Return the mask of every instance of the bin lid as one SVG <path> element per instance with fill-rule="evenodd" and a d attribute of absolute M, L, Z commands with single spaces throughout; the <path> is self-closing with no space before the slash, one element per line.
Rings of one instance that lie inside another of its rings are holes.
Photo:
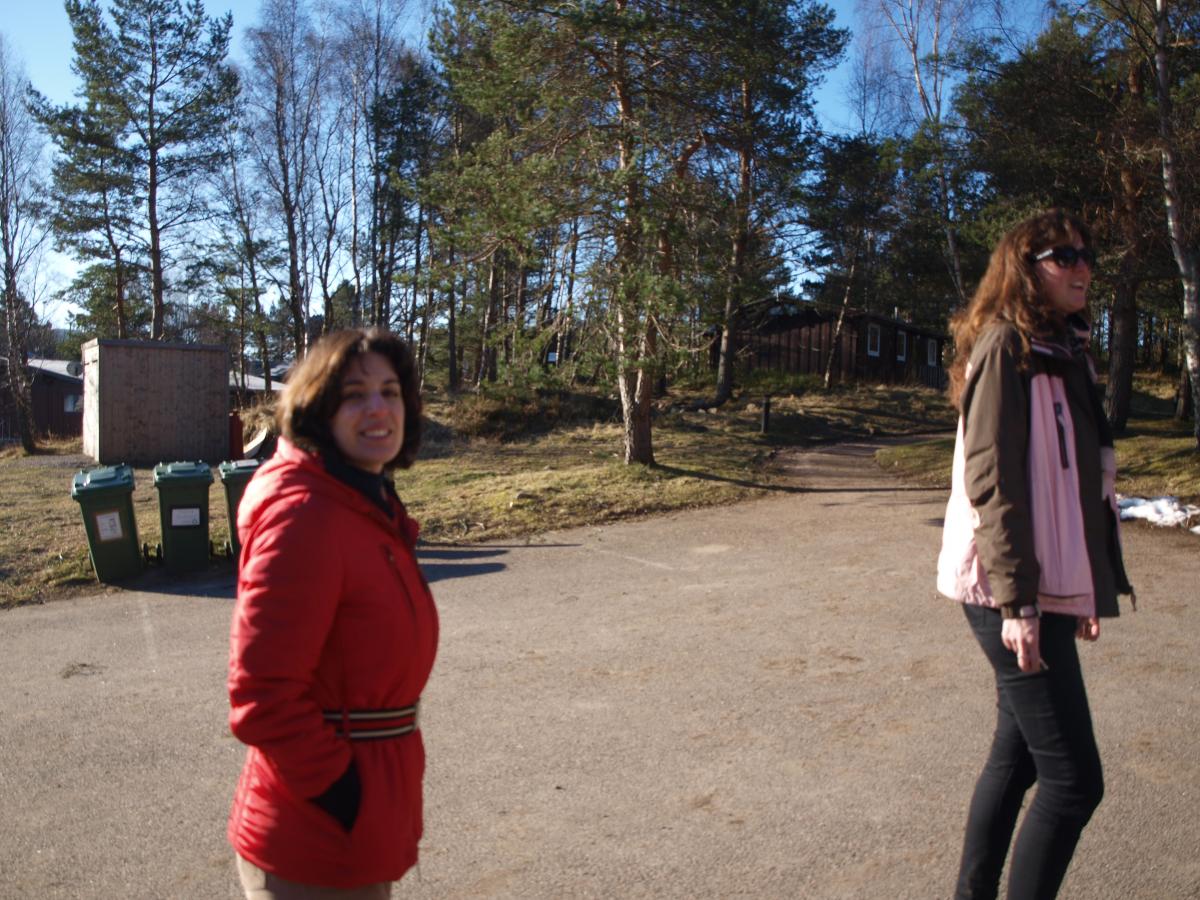
<path fill-rule="evenodd" d="M 166 481 L 183 482 L 198 482 L 211 483 L 213 479 L 210 467 L 204 462 L 177 461 L 169 463 L 160 463 L 153 469 L 154 483 L 156 487 L 161 483 Z"/>
<path fill-rule="evenodd" d="M 71 491 L 72 499 L 83 493 L 117 490 L 129 492 L 134 489 L 134 474 L 131 466 L 124 464 L 113 466 L 102 466 L 80 471 L 74 476 Z"/>
<path fill-rule="evenodd" d="M 218 469 L 222 481 L 233 479 L 247 479 L 251 477 L 260 465 L 260 459 L 240 459 L 231 461 L 224 461 L 219 464 Z"/>

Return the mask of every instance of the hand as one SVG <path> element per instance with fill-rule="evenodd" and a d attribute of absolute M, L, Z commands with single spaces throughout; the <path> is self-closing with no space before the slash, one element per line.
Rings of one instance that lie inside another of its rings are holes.
<path fill-rule="evenodd" d="M 1088 641 L 1096 641 L 1100 634 L 1100 624 L 1098 618 L 1094 617 L 1079 617 L 1077 621 L 1077 625 L 1076 638 Z"/>
<path fill-rule="evenodd" d="M 1017 655 L 1018 668 L 1024 673 L 1039 672 L 1042 667 L 1039 642 L 1040 634 L 1040 619 L 1032 618 L 1003 619 L 1001 635 L 1003 645 Z"/>

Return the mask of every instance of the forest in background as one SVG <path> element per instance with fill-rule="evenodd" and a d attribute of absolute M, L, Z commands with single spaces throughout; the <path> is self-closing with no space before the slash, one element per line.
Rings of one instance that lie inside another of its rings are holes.
<path fill-rule="evenodd" d="M 1097 0 L 1047 8 L 1035 32 L 1018 30 L 1006 6 L 949 0 L 860 0 L 857 33 L 837 26 L 831 8 L 808 0 L 454 0 L 435 7 L 426 52 L 404 39 L 404 0 L 266 0 L 245 33 L 245 63 L 230 62 L 231 17 L 208 17 L 201 0 L 66 0 L 80 91 L 69 104 L 50 103 L 24 78 L 15 47 L 0 42 L 0 254 L 4 273 L 0 361 L 11 396 L 28 404 L 28 370 L 8 362 L 39 355 L 78 358 L 78 345 L 94 337 L 225 343 L 238 376 L 279 371 L 323 331 L 358 324 L 385 324 L 413 342 L 423 376 L 449 388 L 596 386 L 620 397 L 625 462 L 653 462 L 652 399 L 665 383 L 707 383 L 717 405 L 735 389 L 738 329 L 772 311 L 849 306 L 940 330 L 970 294 L 996 238 L 1019 218 L 1051 205 L 1077 211 L 1092 224 L 1101 255 L 1090 298 L 1106 380 L 1106 412 L 1119 432 L 1127 420 L 1136 366 L 1179 375 L 1179 417 L 1200 389 L 1200 177 L 1200 4 L 1162 0 Z M 45 291 L 41 260 L 52 246 L 80 263 L 62 298 L 78 309 L 63 340 L 36 314 Z M 813 110 L 814 88 L 845 55 L 851 57 L 847 131 L 823 134 Z"/>

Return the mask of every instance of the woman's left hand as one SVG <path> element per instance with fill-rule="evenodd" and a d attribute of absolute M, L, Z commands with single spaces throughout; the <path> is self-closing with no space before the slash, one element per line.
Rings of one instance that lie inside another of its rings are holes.
<path fill-rule="evenodd" d="M 1094 617 L 1078 617 L 1076 635 L 1078 639 L 1089 641 L 1096 641 L 1100 634 L 1100 624 L 1098 618 Z"/>

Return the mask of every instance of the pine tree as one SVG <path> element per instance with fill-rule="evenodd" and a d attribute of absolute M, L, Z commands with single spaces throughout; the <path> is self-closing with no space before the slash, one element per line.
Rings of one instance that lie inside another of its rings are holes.
<path fill-rule="evenodd" d="M 115 123 L 106 122 L 95 106 L 54 108 L 37 96 L 34 107 L 37 115 L 59 149 L 52 175 L 49 222 L 60 249 L 74 251 L 80 259 L 99 262 L 108 273 L 102 280 L 111 294 L 107 302 L 115 314 L 113 329 L 104 335 L 124 339 L 132 336 L 128 306 L 128 290 L 144 263 L 146 246 L 138 227 L 138 210 L 143 200 L 137 188 L 136 161 L 132 153 L 122 146 Z"/>
<path fill-rule="evenodd" d="M 830 12 L 814 4 L 792 0 L 731 0 L 707 4 L 662 3 L 637 0 L 552 5 L 514 0 L 504 4 L 459 0 L 446 20 L 457 23 L 455 54 L 442 54 L 454 97 L 495 128 L 459 166 L 456 197 L 472 199 L 460 236 L 474 257 L 524 266 L 534 235 L 587 218 L 585 254 L 593 295 L 604 298 L 623 411 L 625 462 L 652 463 L 651 398 L 663 366 L 659 347 L 685 302 L 679 260 L 686 212 L 712 200 L 713 170 L 734 174 L 722 180 L 733 214 L 727 216 L 732 251 L 725 292 L 736 307 L 753 280 L 750 248 L 769 241 L 769 208 L 787 194 L 770 186 L 787 184 L 775 163 L 805 117 L 810 79 L 819 62 L 836 54 L 844 37 L 829 27 Z"/>
<path fill-rule="evenodd" d="M 105 193 L 112 194 L 114 178 L 132 180 L 138 211 L 136 230 L 143 235 L 149 269 L 153 315 L 151 333 L 156 340 L 163 336 L 165 271 L 171 257 L 173 234 L 185 241 L 190 227 L 207 214 L 200 179 L 215 169 L 222 157 L 221 113 L 238 84 L 224 64 L 233 18 L 208 19 L 199 0 L 111 0 L 111 25 L 99 0 L 65 0 L 74 36 L 74 70 L 81 80 L 78 106 L 45 111 L 43 121 L 56 120 L 65 127 L 79 126 L 81 136 L 92 135 L 97 140 L 66 140 L 56 133 L 55 139 L 66 159 L 64 171 L 81 177 L 77 184 L 59 183 L 63 197 L 91 194 L 90 208 L 103 207 Z"/>

